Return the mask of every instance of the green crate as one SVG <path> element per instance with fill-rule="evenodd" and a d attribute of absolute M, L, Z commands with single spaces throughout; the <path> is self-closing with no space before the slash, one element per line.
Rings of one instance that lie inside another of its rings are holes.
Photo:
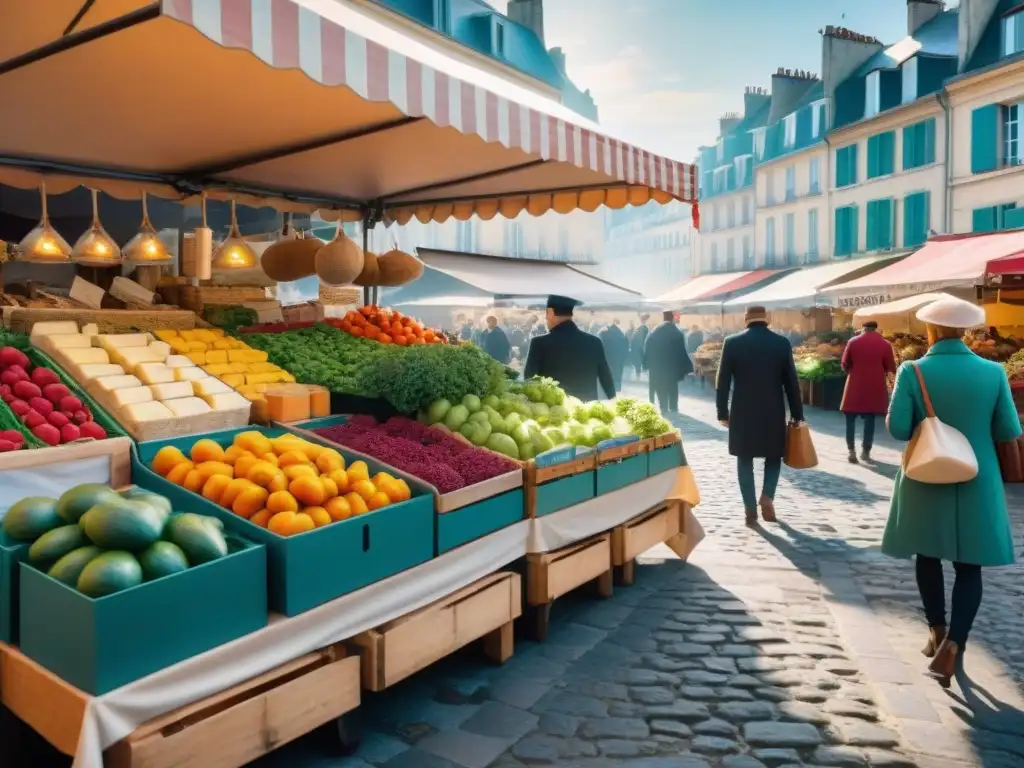
<path fill-rule="evenodd" d="M 648 461 L 646 453 L 641 453 L 632 457 L 598 466 L 596 470 L 596 495 L 603 495 L 641 481 L 647 477 L 648 467 Z"/>
<path fill-rule="evenodd" d="M 18 642 L 18 627 L 19 563 L 27 559 L 29 544 L 15 541 L 0 530 L 0 641 L 15 646 Z"/>
<path fill-rule="evenodd" d="M 681 443 L 676 443 L 665 447 L 652 450 L 648 454 L 648 476 L 652 476 L 683 466 L 685 462 Z"/>

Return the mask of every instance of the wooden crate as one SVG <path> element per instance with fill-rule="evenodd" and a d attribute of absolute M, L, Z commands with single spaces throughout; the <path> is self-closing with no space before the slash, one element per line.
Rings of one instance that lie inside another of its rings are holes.
<path fill-rule="evenodd" d="M 672 502 L 648 511 L 613 529 L 611 533 L 611 551 L 612 565 L 621 569 L 620 576 L 621 583 L 627 586 L 634 584 L 635 574 L 635 559 L 644 552 L 680 533 L 681 517 L 678 504 Z"/>
<path fill-rule="evenodd" d="M 172 768 L 176 766 L 201 765 L 205 768 L 238 768 L 356 708 L 360 705 L 359 660 L 338 644 L 301 657 L 233 687 L 148 722 L 105 752 L 104 763 L 107 768 Z M 64 682 L 10 646 L 0 645 L 0 693 L 5 706 L 65 755 L 75 755 L 89 696 Z"/>
<path fill-rule="evenodd" d="M 126 437 L 111 437 L 101 440 L 88 440 L 57 446 L 8 452 L 0 455 L 0 472 L 29 469 L 107 456 L 110 463 L 110 485 L 115 488 L 131 485 L 131 459 L 132 441 Z"/>
<path fill-rule="evenodd" d="M 613 589 L 613 574 L 611 562 L 611 534 L 607 532 L 555 551 L 527 554 L 527 605 L 531 607 L 530 629 L 536 640 L 546 639 L 549 620 L 550 606 L 554 600 L 596 579 L 598 594 L 602 597 L 611 597 Z"/>
<path fill-rule="evenodd" d="M 524 470 L 525 484 L 525 517 L 530 518 L 536 518 L 538 487 L 544 484 L 592 470 L 596 468 L 596 453 L 591 453 L 584 456 L 562 463 L 544 467 L 536 467 L 532 461 L 526 464 Z"/>
<path fill-rule="evenodd" d="M 648 450 L 655 450 L 667 447 L 682 442 L 680 430 L 676 429 L 653 438 L 653 443 Z"/>
<path fill-rule="evenodd" d="M 161 329 L 190 330 L 200 326 L 200 321 L 192 311 L 151 309 L 147 310 L 18 308 L 5 310 L 4 315 L 5 325 L 16 331 L 29 333 L 36 322 L 45 321 L 76 321 L 80 327 L 90 323 L 98 324 L 100 333 L 146 332 Z"/>
<path fill-rule="evenodd" d="M 438 661 L 474 641 L 483 638 L 485 651 L 492 660 L 502 663 L 511 657 L 513 649 L 513 621 L 522 614 L 521 578 L 517 573 L 499 572 L 483 578 L 449 596 L 377 628 L 363 633 L 351 641 L 362 653 L 362 685 L 370 691 L 381 691 Z"/>
<path fill-rule="evenodd" d="M 268 299 L 267 291 L 263 286 L 253 285 L 234 285 L 230 286 L 212 285 L 181 285 L 179 289 L 178 300 L 181 306 L 200 315 L 206 305 L 216 305 L 239 306 L 249 302 L 264 301 Z"/>

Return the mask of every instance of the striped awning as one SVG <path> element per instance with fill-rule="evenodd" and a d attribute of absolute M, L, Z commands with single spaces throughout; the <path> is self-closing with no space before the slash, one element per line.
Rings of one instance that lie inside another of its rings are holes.
<path fill-rule="evenodd" d="M 199 192 L 296 211 L 322 210 L 326 219 L 356 220 L 371 212 L 387 221 L 435 221 L 583 210 L 677 200 L 697 204 L 696 169 L 607 136 L 596 126 L 559 103 L 548 91 L 482 68 L 439 37 L 414 33 L 407 22 L 373 4 L 346 0 L 115 0 L 83 5 L 81 0 L 0 0 L 0 101 L 8 106 L 0 141 L 0 182 L 28 189 L 46 177 L 49 192 L 62 192 L 84 183 L 119 197 L 137 196 L 140 189 L 179 200 Z"/>

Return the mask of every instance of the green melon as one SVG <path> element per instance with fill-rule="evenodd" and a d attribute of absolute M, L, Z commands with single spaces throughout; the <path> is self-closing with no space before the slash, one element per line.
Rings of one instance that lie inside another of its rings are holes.
<path fill-rule="evenodd" d="M 49 531 L 38 538 L 31 546 L 28 553 L 29 560 L 36 564 L 57 561 L 72 551 L 88 545 L 89 541 L 80 526 L 76 524 L 62 526 Z"/>
<path fill-rule="evenodd" d="M 9 508 L 3 519 L 3 527 L 6 534 L 14 539 L 21 541 L 33 541 L 43 534 L 64 524 L 64 520 L 58 515 L 56 510 L 57 500 L 46 497 L 29 497 L 19 501 Z"/>
<path fill-rule="evenodd" d="M 183 550 L 190 563 L 198 565 L 226 556 L 228 550 L 220 521 L 211 517 L 190 513 L 183 513 L 171 517 L 167 525 L 167 538 Z"/>
<path fill-rule="evenodd" d="M 189 566 L 185 553 L 175 544 L 165 541 L 157 541 L 138 555 L 138 559 L 141 565 L 145 580 L 150 581 L 187 570 Z"/>
<path fill-rule="evenodd" d="M 173 510 L 170 500 L 163 496 L 138 486 L 132 486 L 121 493 L 121 495 L 124 499 L 145 501 L 166 516 L 171 514 Z"/>
<path fill-rule="evenodd" d="M 63 493 L 57 503 L 56 513 L 67 523 L 78 523 L 83 514 L 97 504 L 118 498 L 116 492 L 107 485 L 95 483 L 89 483 L 76 486 Z"/>
<path fill-rule="evenodd" d="M 127 500 L 117 497 L 113 501 L 101 503 L 88 510 L 82 517 L 79 522 L 90 540 L 95 544 L 106 549 L 119 550 L 140 551 L 160 539 L 167 517 L 147 501 L 137 500 Z"/>
<path fill-rule="evenodd" d="M 91 597 L 101 597 L 128 589 L 142 583 L 142 569 L 138 561 L 131 553 L 122 551 L 110 551 L 99 555 L 90 561 L 82 571 L 77 583 L 77 590 Z"/>
<path fill-rule="evenodd" d="M 48 572 L 50 576 L 75 589 L 80 576 L 86 565 L 103 552 L 99 547 L 91 546 L 83 546 L 61 557 Z"/>

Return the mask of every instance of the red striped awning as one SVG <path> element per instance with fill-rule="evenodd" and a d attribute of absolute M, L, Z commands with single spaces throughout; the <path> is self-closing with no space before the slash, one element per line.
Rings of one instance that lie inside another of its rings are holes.
<path fill-rule="evenodd" d="M 782 270 L 761 269 L 747 272 L 698 296 L 694 297 L 693 301 L 711 301 L 717 298 L 724 298 L 734 293 L 754 286 L 774 276 L 779 275 Z"/>

